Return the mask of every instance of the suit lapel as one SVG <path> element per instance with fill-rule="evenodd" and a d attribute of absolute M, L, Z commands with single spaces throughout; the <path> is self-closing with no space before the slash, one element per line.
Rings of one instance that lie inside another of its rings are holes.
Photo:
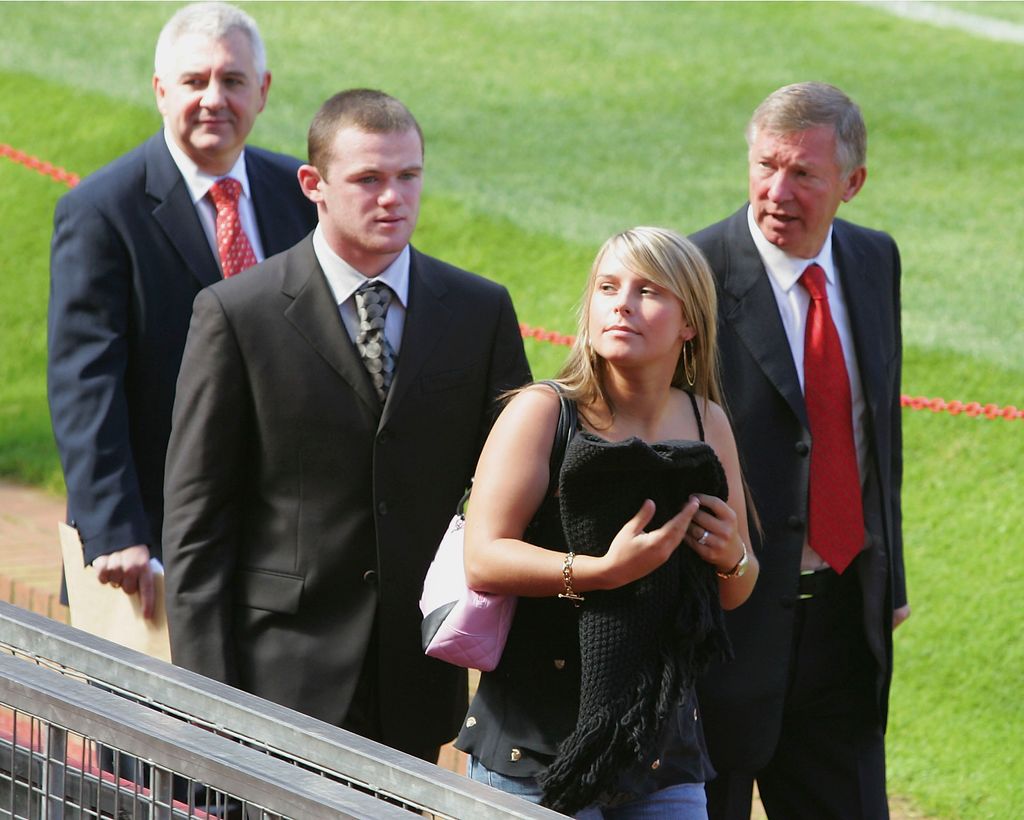
<path fill-rule="evenodd" d="M 361 360 L 345 329 L 332 293 L 315 255 L 311 235 L 286 253 L 283 292 L 293 300 L 285 311 L 285 317 L 318 353 L 350 386 L 355 393 L 377 417 L 381 414 L 381 406 Z"/>
<path fill-rule="evenodd" d="M 762 261 L 749 233 L 745 207 L 729 220 L 728 239 L 729 256 L 722 286 L 730 301 L 723 306 L 723 317 L 734 330 L 765 375 L 788 404 L 804 426 L 808 425 L 803 397 L 789 344 L 778 311 L 777 302 Z"/>
<path fill-rule="evenodd" d="M 292 199 L 282 197 L 279 190 L 275 190 L 275 181 L 279 182 L 281 174 L 271 174 L 271 165 L 253 147 L 246 147 L 246 170 L 249 182 L 255 216 L 265 258 L 286 250 L 291 244 L 283 241 L 288 234 L 281 230 L 273 230 L 274 226 L 288 225 L 292 216 L 286 211 L 291 205 Z M 299 184 L 295 180 L 296 190 Z"/>
<path fill-rule="evenodd" d="M 166 146 L 162 131 L 147 141 L 145 153 L 146 169 L 146 194 L 158 203 L 152 212 L 153 217 L 162 228 L 168 239 L 185 261 L 191 273 L 203 287 L 222 279 L 220 270 L 193 204 L 187 187 Z"/>
<path fill-rule="evenodd" d="M 878 309 L 880 296 L 877 292 L 876 280 L 871 274 L 863 249 L 850 237 L 848 226 L 836 220 L 833 235 L 833 254 L 840 272 L 840 279 L 852 331 L 862 386 L 872 419 L 877 418 L 881 385 L 883 362 L 882 338 Z"/>
<path fill-rule="evenodd" d="M 385 404 L 382 422 L 386 422 L 420 375 L 425 364 L 430 358 L 441 335 L 441 329 L 447 326 L 452 309 L 443 301 L 448 288 L 435 274 L 431 260 L 411 247 L 409 293 L 397 370 Z"/>

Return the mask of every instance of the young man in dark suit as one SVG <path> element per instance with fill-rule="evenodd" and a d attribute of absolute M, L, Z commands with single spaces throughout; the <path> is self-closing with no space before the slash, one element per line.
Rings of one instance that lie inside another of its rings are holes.
<path fill-rule="evenodd" d="M 250 263 L 291 246 L 314 227 L 315 213 L 294 179 L 299 160 L 245 145 L 248 134 L 265 104 L 271 80 L 259 31 L 250 16 L 224 3 L 202 3 L 183 8 L 165 25 L 157 43 L 153 87 L 165 127 L 142 145 L 93 174 L 59 201 L 55 210 L 48 326 L 48 390 L 53 427 L 67 485 L 69 522 L 77 528 L 84 546 L 84 560 L 95 567 L 100 581 L 140 595 L 145 616 L 153 610 L 152 558 L 161 558 L 164 465 L 175 385 L 194 297 L 201 288 Z M 220 186 L 233 184 L 241 189 L 237 210 L 219 218 L 211 197 Z M 226 263 L 220 258 L 223 239 Z"/>
<path fill-rule="evenodd" d="M 872 820 L 886 817 L 884 737 L 892 662 L 892 629 L 909 615 L 903 568 L 900 493 L 902 473 L 900 401 L 901 350 L 899 253 L 890 236 L 834 218 L 840 205 L 856 196 L 866 179 L 866 130 L 859 108 L 839 89 L 820 83 L 801 83 L 774 91 L 754 113 L 749 126 L 749 205 L 692 237 L 709 260 L 717 278 L 722 376 L 745 475 L 762 527 L 760 581 L 746 605 L 726 615 L 736 658 L 709 673 L 700 690 L 709 749 L 719 777 L 707 784 L 710 818 L 749 819 L 754 778 L 769 818 L 854 818 Z"/>
<path fill-rule="evenodd" d="M 418 218 L 423 169 L 423 132 L 403 104 L 379 91 L 353 90 L 333 96 L 318 112 L 309 131 L 309 163 L 298 170 L 301 188 L 318 209 L 319 224 L 311 236 L 240 277 L 213 285 L 197 298 L 177 390 L 166 480 L 165 555 L 172 654 L 174 662 L 430 761 L 456 732 L 467 708 L 466 673 L 422 654 L 418 601 L 425 572 L 473 469 L 502 392 L 526 383 L 530 375 L 512 302 L 505 288 L 421 253 L 408 244 Z"/>

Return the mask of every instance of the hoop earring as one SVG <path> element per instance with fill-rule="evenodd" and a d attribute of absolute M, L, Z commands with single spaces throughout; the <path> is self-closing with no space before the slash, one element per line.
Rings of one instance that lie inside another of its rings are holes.
<path fill-rule="evenodd" d="M 689 387 L 694 387 L 696 376 L 696 366 L 694 358 L 693 345 L 692 340 L 688 339 L 684 343 L 682 354 L 684 370 L 684 374 Z"/>

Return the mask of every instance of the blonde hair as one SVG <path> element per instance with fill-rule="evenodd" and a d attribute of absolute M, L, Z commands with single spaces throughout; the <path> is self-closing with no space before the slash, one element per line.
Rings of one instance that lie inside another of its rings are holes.
<path fill-rule="evenodd" d="M 577 336 L 568 357 L 557 376 L 571 398 L 585 408 L 599 401 L 614 410 L 605 390 L 603 361 L 595 353 L 589 331 L 590 304 L 596 285 L 596 274 L 605 256 L 613 252 L 629 270 L 674 294 L 681 301 L 684 317 L 696 332 L 691 342 L 694 380 L 691 388 L 685 372 L 684 357 L 689 357 L 684 345 L 673 375 L 672 386 L 693 392 L 706 400 L 722 404 L 717 351 L 717 298 L 711 270 L 701 251 L 690 241 L 674 231 L 655 227 L 636 227 L 617 234 L 606 241 L 598 252 L 591 269 L 578 313 Z"/>

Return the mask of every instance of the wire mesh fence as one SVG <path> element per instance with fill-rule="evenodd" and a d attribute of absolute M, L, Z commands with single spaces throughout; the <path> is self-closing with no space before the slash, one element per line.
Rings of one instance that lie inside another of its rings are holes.
<path fill-rule="evenodd" d="M 247 819 L 352 817 L 373 818 L 556 818 L 557 814 L 317 720 L 87 634 L 0 601 L 0 818 L 243 818 Z"/>

